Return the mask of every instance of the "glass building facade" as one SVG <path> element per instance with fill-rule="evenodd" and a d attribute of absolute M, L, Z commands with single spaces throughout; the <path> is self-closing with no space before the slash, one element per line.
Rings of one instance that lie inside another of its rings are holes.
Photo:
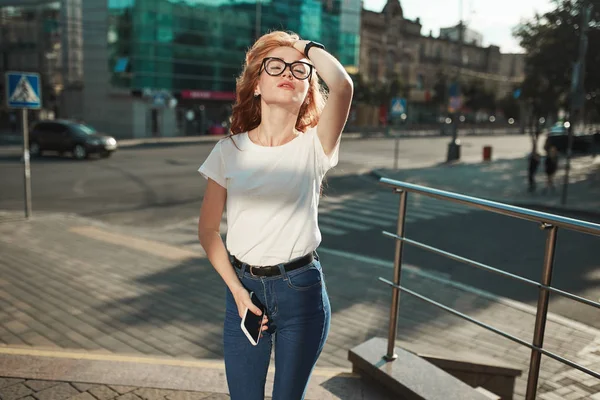
<path fill-rule="evenodd" d="M 0 73 L 3 77 L 6 71 L 23 71 L 41 74 L 42 105 L 40 110 L 29 111 L 30 118 L 59 117 L 76 114 L 75 105 L 81 103 L 74 93 L 81 90 L 83 69 L 82 60 L 81 19 L 81 0 L 38 0 L 34 1 L 12 0 L 0 0 Z M 13 119 L 16 111 L 7 109 L 5 98 L 4 77 L 0 82 L 0 131 L 4 130 L 7 122 Z"/>
<path fill-rule="evenodd" d="M 245 53 L 259 34 L 278 29 L 297 32 L 302 38 L 321 42 L 349 69 L 358 67 L 361 0 L 264 0 L 260 1 L 238 0 L 108 0 L 108 35 L 109 57 L 107 68 L 111 71 L 111 85 L 134 90 L 164 90 L 174 94 L 190 91 L 206 91 L 222 93 L 235 91 L 235 78 L 240 73 Z"/>
<path fill-rule="evenodd" d="M 42 85 L 43 105 L 51 109 L 56 107 L 56 99 L 63 87 L 62 42 L 62 31 L 60 23 L 60 2 L 56 1 L 41 3 L 33 5 L 4 5 L 17 2 L 0 2 L 0 72 L 2 79 L 0 86 L 4 84 L 4 74 L 8 71 L 23 71 L 39 73 L 42 78 Z M 1 86 L 0 95 L 0 110 L 5 111 L 6 102 L 3 98 L 6 90 Z"/>

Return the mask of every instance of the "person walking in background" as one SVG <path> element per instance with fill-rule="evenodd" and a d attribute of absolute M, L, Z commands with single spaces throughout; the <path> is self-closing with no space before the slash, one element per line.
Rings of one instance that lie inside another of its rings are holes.
<path fill-rule="evenodd" d="M 538 150 L 533 150 L 530 154 L 528 160 L 528 180 L 529 184 L 528 191 L 532 193 L 535 192 L 536 188 L 535 176 L 540 162 L 540 156 L 537 151 Z"/>
<path fill-rule="evenodd" d="M 347 120 L 353 93 L 353 83 L 341 64 L 318 43 L 301 40 L 297 35 L 278 31 L 261 36 L 247 53 L 245 66 L 237 81 L 236 102 L 232 110 L 231 135 L 219 141 L 198 170 L 208 181 L 200 212 L 198 236 L 210 262 L 226 284 L 226 309 L 224 325 L 224 356 L 228 386 L 232 400 L 263 400 L 273 343 L 275 352 L 274 400 L 303 400 L 310 376 L 328 336 L 331 312 L 322 269 L 316 250 L 322 240 L 317 218 L 320 189 L 326 172 L 337 164 L 341 133 Z M 257 343 L 246 337 L 239 325 L 246 312 L 262 315 L 263 335 Z M 225 245 L 220 235 L 220 223 L 225 205 L 227 212 L 227 234 Z M 265 316 L 252 301 L 249 292 L 254 293 L 265 310 Z M 316 71 L 329 89 L 326 102 Z"/>
<path fill-rule="evenodd" d="M 558 151 L 555 146 L 551 146 L 547 151 L 545 159 L 545 170 L 547 177 L 547 183 L 545 192 L 550 191 L 554 192 L 555 188 L 553 180 L 555 175 L 558 168 Z"/>

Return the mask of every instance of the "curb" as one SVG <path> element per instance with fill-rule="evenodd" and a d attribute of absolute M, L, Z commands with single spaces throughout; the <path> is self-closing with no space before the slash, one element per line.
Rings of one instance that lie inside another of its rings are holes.
<path fill-rule="evenodd" d="M 157 147 L 179 146 L 184 145 L 202 143 L 214 143 L 223 138 L 227 137 L 227 135 L 204 135 L 202 136 L 182 136 L 154 138 L 126 139 L 117 139 L 118 143 L 118 148 Z M 423 132 L 418 131 L 414 132 L 404 132 L 400 131 L 400 135 L 396 136 L 392 135 L 386 135 L 384 131 L 375 131 L 370 133 L 348 132 L 343 132 L 343 138 L 347 140 L 366 139 L 382 139 L 405 138 L 438 137 L 450 137 L 450 135 L 441 135 L 439 131 Z M 479 133 L 473 132 L 464 132 L 459 136 L 466 137 L 471 137 L 476 136 L 480 137 L 491 136 L 511 136 L 522 135 L 518 132 L 484 132 Z M 16 135 L 4 136 L 0 135 L 0 147 L 22 146 L 22 141 L 21 136 Z"/>
<path fill-rule="evenodd" d="M 575 207 L 567 207 L 556 205 L 549 205 L 538 203 L 523 201 L 492 198 L 485 198 L 488 200 L 504 204 L 509 204 L 514 206 L 536 210 L 552 214 L 563 214 L 567 213 L 578 216 L 578 218 L 582 218 L 600 220 L 600 212 L 598 212 L 582 209 Z M 370 175 L 378 180 L 384 177 L 388 178 L 380 170 L 376 169 L 370 171 Z M 471 196 L 477 198 L 479 197 L 473 196 Z"/>

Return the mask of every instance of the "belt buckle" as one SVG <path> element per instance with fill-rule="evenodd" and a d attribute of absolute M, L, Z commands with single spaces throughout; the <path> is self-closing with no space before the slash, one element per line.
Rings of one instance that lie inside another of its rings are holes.
<path fill-rule="evenodd" d="M 250 273 L 252 277 L 259 277 L 253 273 L 253 268 L 254 268 L 253 266 L 249 266 Z"/>

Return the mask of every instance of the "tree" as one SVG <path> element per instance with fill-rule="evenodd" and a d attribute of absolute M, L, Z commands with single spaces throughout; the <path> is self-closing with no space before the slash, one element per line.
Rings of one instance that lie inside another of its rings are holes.
<path fill-rule="evenodd" d="M 543 116 L 555 115 L 559 108 L 569 108 L 573 66 L 578 58 L 579 41 L 581 32 L 581 6 L 584 1 L 593 6 L 588 36 L 587 56 L 585 63 L 586 72 L 584 86 L 587 100 L 585 108 L 595 114 L 600 114 L 600 43 L 600 0 L 553 0 L 557 8 L 542 15 L 537 15 L 532 19 L 520 25 L 515 29 L 514 34 L 520 41 L 521 46 L 526 50 L 526 76 L 522 86 L 522 98 L 532 109 L 534 122 Z"/>
<path fill-rule="evenodd" d="M 466 82 L 461 84 L 462 89 L 462 93 L 465 99 L 464 103 L 465 107 L 475 112 L 482 110 L 486 110 L 490 112 L 494 112 L 496 108 L 496 103 L 494 93 L 491 91 L 486 89 L 480 80 L 474 80 L 468 83 Z"/>
<path fill-rule="evenodd" d="M 375 106 L 389 105 L 393 97 L 407 96 L 407 88 L 397 75 L 392 76 L 390 80 L 385 82 L 375 81 L 365 81 L 364 77 L 361 74 L 351 75 L 354 85 L 354 99 L 359 103 L 367 104 Z"/>
<path fill-rule="evenodd" d="M 434 106 L 439 108 L 446 105 L 447 99 L 447 77 L 443 72 L 439 71 L 436 74 L 436 80 L 433 89 L 434 92 L 431 100 Z"/>
<path fill-rule="evenodd" d="M 503 113 L 506 118 L 520 119 L 520 108 L 517 98 L 516 100 L 512 93 L 508 93 L 505 97 L 499 100 L 497 106 Z"/>

